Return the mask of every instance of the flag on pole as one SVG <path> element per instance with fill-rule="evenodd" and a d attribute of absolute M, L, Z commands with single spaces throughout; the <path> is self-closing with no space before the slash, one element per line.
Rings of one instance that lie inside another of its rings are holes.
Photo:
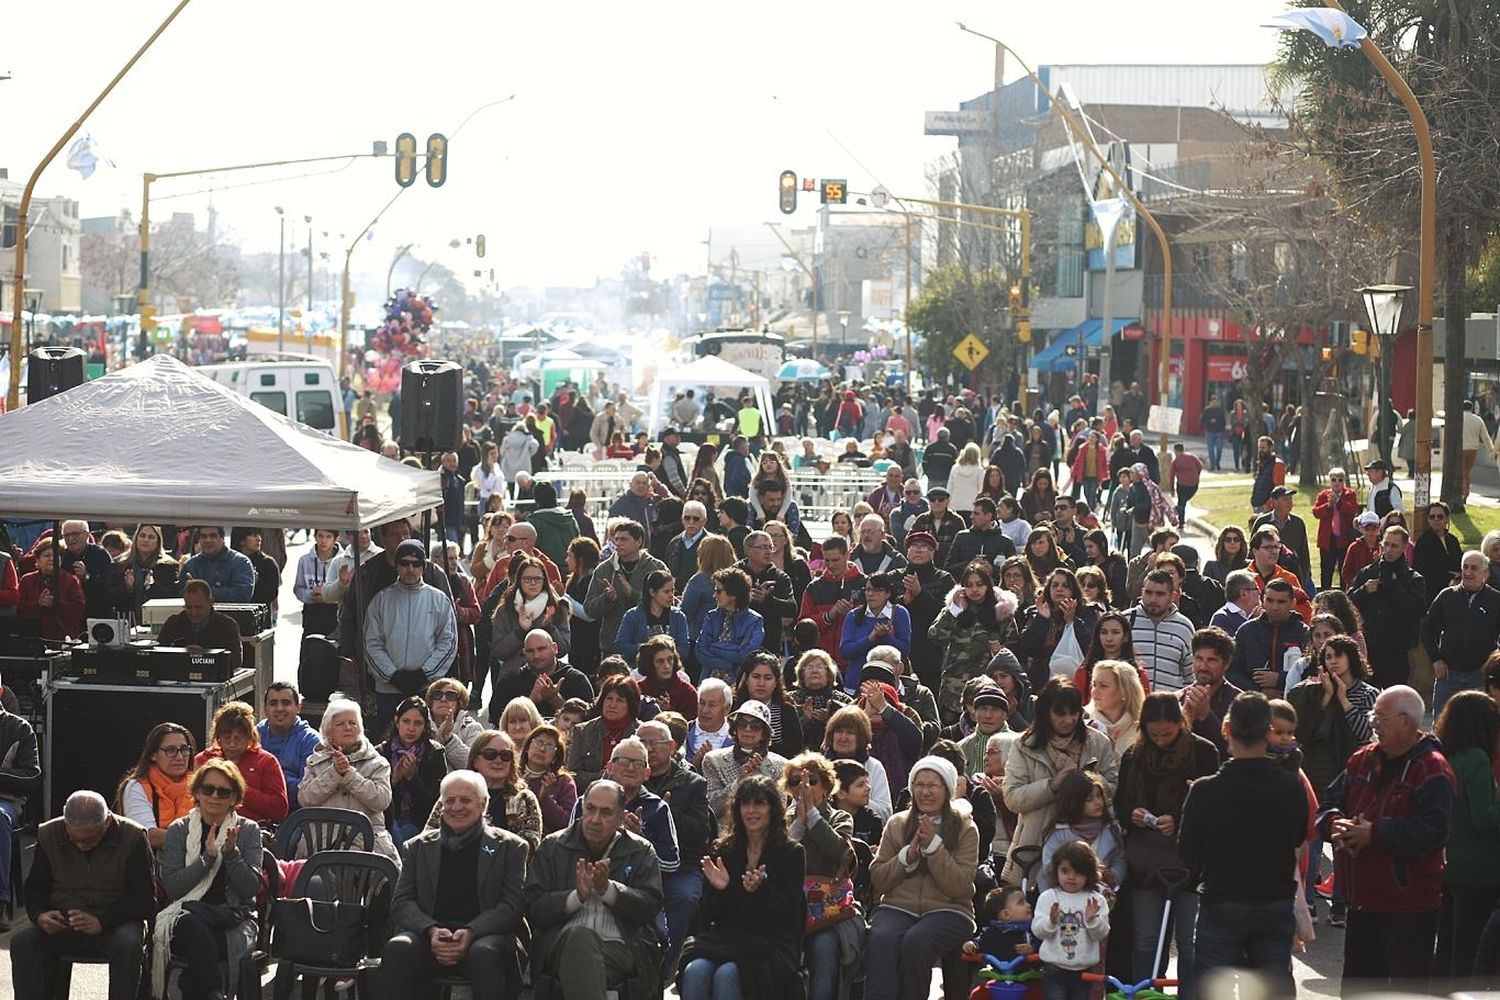
<path fill-rule="evenodd" d="M 1367 37 L 1368 31 L 1343 10 L 1323 7 L 1294 9 L 1274 16 L 1261 26 L 1285 30 L 1305 30 L 1317 35 L 1328 47 L 1341 48 L 1358 47 L 1361 39 Z"/>
<path fill-rule="evenodd" d="M 1112 234 L 1129 206 L 1127 201 L 1122 196 L 1098 201 L 1090 201 L 1090 208 L 1096 223 L 1099 227 L 1102 240 L 1106 245 L 1110 240 Z"/>
<path fill-rule="evenodd" d="M 74 142 L 69 149 L 66 162 L 67 167 L 78 171 L 83 179 L 90 178 L 100 163 L 113 168 L 114 162 L 100 152 L 91 134 L 86 134 Z"/>

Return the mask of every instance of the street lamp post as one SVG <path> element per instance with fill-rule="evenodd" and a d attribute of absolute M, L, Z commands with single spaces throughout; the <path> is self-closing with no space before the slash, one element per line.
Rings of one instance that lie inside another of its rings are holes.
<path fill-rule="evenodd" d="M 1391 430 L 1388 426 L 1387 414 L 1393 408 L 1390 397 L 1392 382 L 1392 345 L 1400 330 L 1406 297 L 1414 289 L 1405 285 L 1381 284 L 1363 287 L 1358 291 L 1362 297 L 1372 330 L 1379 340 L 1380 347 L 1379 368 L 1380 387 L 1376 412 L 1376 426 L 1380 454 L 1383 459 L 1390 460 L 1392 448 Z"/>
<path fill-rule="evenodd" d="M 278 352 L 284 352 L 285 348 L 284 338 L 285 332 L 285 220 L 284 209 L 280 206 L 276 206 L 275 210 L 279 218 L 280 232 L 280 246 L 278 258 Z"/>
<path fill-rule="evenodd" d="M 841 310 L 836 313 L 841 327 L 840 345 L 841 349 L 847 349 L 847 329 L 852 313 L 846 310 Z"/>

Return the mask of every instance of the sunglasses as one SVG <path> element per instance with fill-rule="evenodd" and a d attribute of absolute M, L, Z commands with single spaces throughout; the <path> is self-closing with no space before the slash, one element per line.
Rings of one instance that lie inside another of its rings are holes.
<path fill-rule="evenodd" d="M 460 697 L 458 692 L 447 689 L 441 689 L 430 694 L 430 701 L 458 701 Z"/>
<path fill-rule="evenodd" d="M 507 749 L 486 748 L 478 752 L 479 756 L 486 761 L 492 762 L 498 759 L 506 763 L 510 763 L 514 761 L 514 755 L 512 751 Z"/>
<path fill-rule="evenodd" d="M 199 786 L 198 793 L 208 797 L 224 799 L 229 799 L 235 795 L 235 791 L 232 787 L 205 783 Z"/>

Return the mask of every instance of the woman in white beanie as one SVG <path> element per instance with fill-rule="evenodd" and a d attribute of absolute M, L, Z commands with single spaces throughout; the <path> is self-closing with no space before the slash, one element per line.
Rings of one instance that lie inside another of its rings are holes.
<path fill-rule="evenodd" d="M 885 826 L 879 849 L 870 870 L 872 885 L 878 897 L 870 932 L 865 993 L 868 1000 L 927 1000 L 933 967 L 974 932 L 973 885 L 979 858 L 979 833 L 966 807 L 956 805 L 958 773 L 951 761 L 928 755 L 918 760 L 908 776 L 913 807 L 892 816 Z"/>

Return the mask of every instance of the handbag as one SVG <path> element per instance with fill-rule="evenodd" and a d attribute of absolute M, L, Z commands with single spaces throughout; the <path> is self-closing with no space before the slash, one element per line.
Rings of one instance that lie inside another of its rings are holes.
<path fill-rule="evenodd" d="M 827 876 L 805 876 L 803 888 L 808 910 L 805 934 L 814 934 L 853 917 L 857 914 L 852 880 Z"/>
<path fill-rule="evenodd" d="M 182 911 L 194 915 L 212 929 L 219 930 L 226 930 L 237 926 L 247 918 L 249 909 L 222 903 L 212 903 L 200 899 L 183 901 Z"/>
<path fill-rule="evenodd" d="M 273 941 L 272 954 L 275 958 L 314 965 L 344 967 L 353 966 L 366 956 L 365 907 L 361 904 L 300 898 L 275 900 L 272 907 Z"/>

